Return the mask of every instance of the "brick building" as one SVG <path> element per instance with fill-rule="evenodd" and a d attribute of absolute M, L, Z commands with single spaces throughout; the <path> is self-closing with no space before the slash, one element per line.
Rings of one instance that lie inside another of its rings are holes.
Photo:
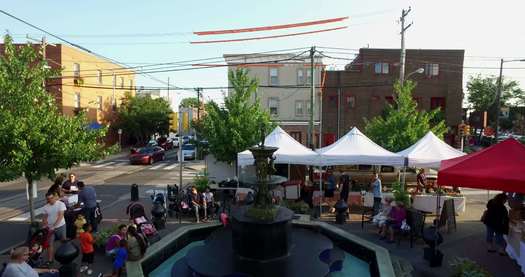
<path fill-rule="evenodd" d="M 244 68 L 248 70 L 248 75 L 253 78 L 257 79 L 259 84 L 256 97 L 259 99 L 261 107 L 269 112 L 272 118 L 276 122 L 295 139 L 306 146 L 308 142 L 309 117 L 311 112 L 310 94 L 311 92 L 310 84 L 311 72 L 310 56 L 298 56 L 294 54 L 236 54 L 234 55 L 224 55 L 229 70 L 234 70 L 238 68 Z M 321 56 L 315 56 L 315 73 L 314 80 L 316 88 L 316 92 L 314 96 L 313 112 L 314 128 L 313 143 L 318 146 L 319 122 L 319 99 L 321 79 L 321 71 L 323 67 Z"/>
<path fill-rule="evenodd" d="M 323 94 L 322 122 L 323 130 L 323 144 L 329 144 L 346 133 L 354 126 L 364 131 L 365 119 L 370 119 L 381 114 L 388 102 L 392 102 L 394 98 L 393 84 L 399 77 L 399 65 L 400 49 L 379 49 L 361 48 L 356 58 L 341 71 L 326 71 Z M 408 49 L 406 57 L 406 78 L 417 82 L 417 86 L 413 92 L 413 96 L 421 110 L 429 110 L 441 107 L 447 125 L 453 130 L 461 121 L 463 113 L 462 109 L 463 91 L 463 70 L 464 50 L 424 50 Z M 424 73 L 420 74 L 414 72 L 420 68 L 424 68 Z"/>
<path fill-rule="evenodd" d="M 57 70 L 61 69 L 60 78 L 54 78 L 46 81 L 46 90 L 55 97 L 58 109 L 63 115 L 74 115 L 83 110 L 86 114 L 88 119 L 93 126 L 98 124 L 107 125 L 111 124 L 115 115 L 114 111 L 121 103 L 127 92 L 128 94 L 135 95 L 134 78 L 134 72 L 119 65 L 94 55 L 70 46 L 62 44 L 46 45 L 46 56 L 47 64 L 52 68 Z M 34 49 L 40 52 L 41 44 L 33 44 Z M 0 44 L 0 53 L 3 53 L 3 44 Z M 17 46 L 22 46 L 22 44 L 17 44 Z"/>

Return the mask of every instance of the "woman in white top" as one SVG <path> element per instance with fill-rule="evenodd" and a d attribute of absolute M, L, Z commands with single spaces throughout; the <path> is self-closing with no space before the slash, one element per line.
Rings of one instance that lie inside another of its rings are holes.
<path fill-rule="evenodd" d="M 57 277 L 60 275 L 56 269 L 45 269 L 33 268 L 29 265 L 26 262 L 29 257 L 29 248 L 24 246 L 14 249 L 11 253 L 10 260 L 1 276 L 4 277 Z"/>

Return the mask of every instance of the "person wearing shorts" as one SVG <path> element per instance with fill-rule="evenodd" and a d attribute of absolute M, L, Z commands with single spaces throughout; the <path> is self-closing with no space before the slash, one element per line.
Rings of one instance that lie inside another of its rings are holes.
<path fill-rule="evenodd" d="M 43 226 L 49 230 L 49 239 L 48 241 L 49 247 L 47 252 L 48 256 L 48 263 L 51 264 L 53 263 L 54 253 L 54 244 L 55 240 L 66 241 L 66 223 L 64 217 L 64 212 L 66 211 L 66 207 L 64 203 L 58 200 L 56 195 L 52 193 L 47 193 L 46 198 L 47 204 L 43 208 L 43 220 L 42 222 Z"/>

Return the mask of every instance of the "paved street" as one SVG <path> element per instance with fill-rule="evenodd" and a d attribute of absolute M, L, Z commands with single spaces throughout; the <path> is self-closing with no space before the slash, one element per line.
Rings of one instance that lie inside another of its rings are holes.
<path fill-rule="evenodd" d="M 120 204 L 127 202 L 130 197 L 130 185 L 136 183 L 140 185 L 141 194 L 145 196 L 147 191 L 161 188 L 165 189 L 166 184 L 179 183 L 179 165 L 176 159 L 176 151 L 169 151 L 165 161 L 155 163 L 151 165 L 130 165 L 125 155 L 117 155 L 109 159 L 89 164 L 83 164 L 70 170 L 76 173 L 79 180 L 83 181 L 88 185 L 92 185 L 96 187 L 98 197 L 101 201 L 103 211 Z M 0 210 L 0 236 L 4 239 L 0 241 L 0 250 L 4 250 L 23 241 L 27 233 L 27 222 L 29 217 L 24 180 L 19 179 L 15 181 L 0 183 L 0 202 L 2 206 Z M 191 181 L 195 174 L 204 168 L 203 161 L 186 161 L 183 173 L 183 183 Z M 52 182 L 45 179 L 38 183 L 38 196 L 35 200 L 35 207 L 37 215 L 40 209 L 45 203 L 45 194 Z M 106 214 L 105 218 L 110 219 Z"/>

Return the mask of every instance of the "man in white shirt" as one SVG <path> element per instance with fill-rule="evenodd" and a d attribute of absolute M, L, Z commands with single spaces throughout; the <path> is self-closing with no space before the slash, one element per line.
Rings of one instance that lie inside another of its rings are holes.
<path fill-rule="evenodd" d="M 53 194 L 48 193 L 46 196 L 47 204 L 43 208 L 43 212 L 44 214 L 42 224 L 43 222 L 43 226 L 48 228 L 50 232 L 49 241 L 48 255 L 48 259 L 49 263 L 53 263 L 54 251 L 54 241 L 57 240 L 66 241 L 66 223 L 64 217 L 64 212 L 66 211 L 66 207 L 64 203 L 60 201 L 57 201 L 57 197 Z"/>

